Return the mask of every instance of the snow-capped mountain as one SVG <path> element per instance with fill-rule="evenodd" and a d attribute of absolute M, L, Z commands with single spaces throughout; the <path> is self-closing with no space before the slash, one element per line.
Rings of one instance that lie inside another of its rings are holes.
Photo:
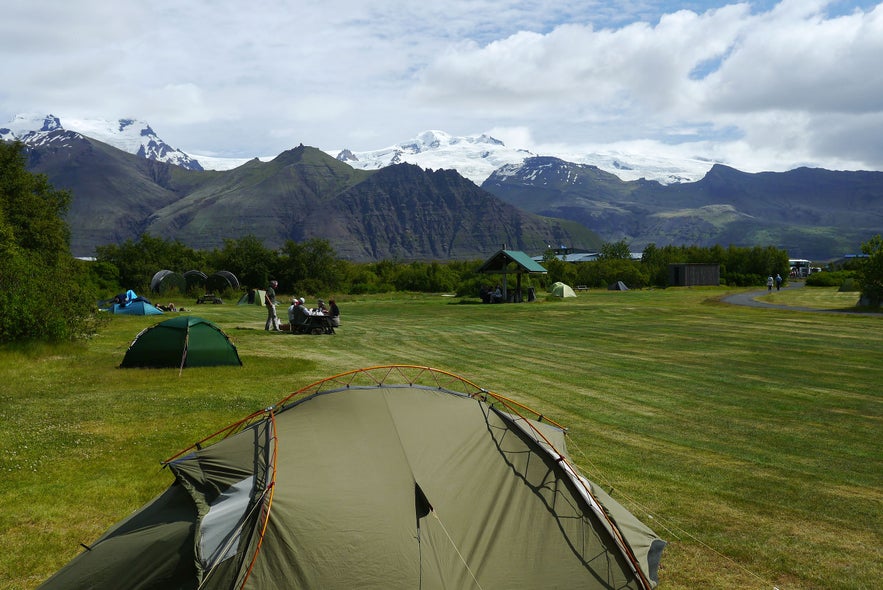
<path fill-rule="evenodd" d="M 586 153 L 560 152 L 536 154 L 526 149 L 508 146 L 489 135 L 453 136 L 443 131 L 431 130 L 422 132 L 413 139 L 383 149 L 355 152 L 348 150 L 324 150 L 329 154 L 357 169 L 373 170 L 399 163 L 411 163 L 426 169 L 453 169 L 479 186 L 500 167 L 521 164 L 526 157 L 551 156 L 573 163 L 593 165 L 626 181 L 644 178 L 666 184 L 699 181 L 715 162 L 698 159 L 678 159 L 621 151 L 613 151 Z M 0 140 L 21 140 L 26 143 L 36 143 L 49 132 L 59 129 L 74 131 L 134 154 L 196 170 L 228 170 L 244 164 L 250 158 L 221 158 L 188 154 L 165 143 L 146 122 L 132 119 L 122 119 L 115 121 L 48 116 L 18 115 L 13 121 L 0 128 Z M 273 156 L 259 158 L 265 161 L 271 160 Z"/>
<path fill-rule="evenodd" d="M 664 185 L 700 181 L 716 162 L 705 159 L 672 158 L 639 153 L 610 150 L 605 152 L 596 152 L 585 154 L 566 152 L 548 153 L 542 155 L 555 157 L 572 163 L 591 165 L 616 176 L 625 181 L 644 179 L 658 182 Z"/>
<path fill-rule="evenodd" d="M 42 115 L 20 114 L 4 127 L 0 128 L 0 140 L 19 140 L 26 144 L 39 144 L 48 133 L 62 129 L 79 133 L 122 150 L 148 159 L 170 163 L 192 170 L 203 170 L 202 165 L 195 159 L 184 152 L 169 145 L 159 138 L 150 126 L 145 122 L 132 119 L 121 119 L 114 121 L 95 119 L 60 118 L 52 114 Z"/>
<path fill-rule="evenodd" d="M 679 160 L 618 151 L 585 154 L 573 153 L 551 153 L 535 154 L 525 149 L 507 147 L 502 141 L 486 135 L 455 137 L 441 131 L 425 131 L 414 139 L 383 149 L 355 153 L 347 149 L 326 152 L 356 168 L 370 170 L 404 162 L 432 169 L 454 169 L 480 186 L 496 170 L 504 166 L 519 166 L 525 158 L 539 155 L 556 157 L 573 163 L 593 165 L 626 181 L 643 178 L 665 184 L 697 181 L 703 177 L 715 162 L 697 159 L 687 159 Z"/>
<path fill-rule="evenodd" d="M 355 168 L 367 170 L 372 170 L 399 163 L 408 163 L 417 165 L 425 169 L 455 169 L 463 176 L 479 185 L 499 167 L 521 161 L 526 157 L 533 156 L 528 150 L 509 148 L 500 141 L 487 135 L 455 137 L 441 131 L 425 131 L 412 140 L 400 143 L 388 148 L 355 153 L 347 149 L 338 152 L 327 151 L 331 155 Z"/>

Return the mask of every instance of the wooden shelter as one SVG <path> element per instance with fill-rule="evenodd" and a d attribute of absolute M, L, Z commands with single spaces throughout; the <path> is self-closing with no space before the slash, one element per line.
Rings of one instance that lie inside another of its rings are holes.
<path fill-rule="evenodd" d="M 510 302 L 522 302 L 522 274 L 546 274 L 547 270 L 541 265 L 523 252 L 511 250 L 501 249 L 492 256 L 479 268 L 477 272 L 488 274 L 502 274 L 502 283 L 503 301 Z M 507 284 L 510 273 L 516 275 L 516 287 L 510 298 Z"/>

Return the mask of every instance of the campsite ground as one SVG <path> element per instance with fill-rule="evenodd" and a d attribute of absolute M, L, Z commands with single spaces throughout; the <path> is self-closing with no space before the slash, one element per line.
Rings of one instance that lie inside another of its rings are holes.
<path fill-rule="evenodd" d="M 455 373 L 540 411 L 569 427 L 570 453 L 579 467 L 671 543 L 662 557 L 661 588 L 873 588 L 883 576 L 883 467 L 880 451 L 883 333 L 880 316 L 807 313 L 788 308 L 759 308 L 724 304 L 725 288 L 581 292 L 576 299 L 490 306 L 431 294 L 339 298 L 344 322 L 336 335 L 300 336 L 265 333 L 262 307 L 196 304 L 178 299 L 191 313 L 215 322 L 236 341 L 244 366 L 208 369 L 152 370 L 116 368 L 135 334 L 158 318 L 113 317 L 89 343 L 53 348 L 39 346 L 0 350 L 0 470 L 0 589 L 32 589 L 115 522 L 165 488 L 171 480 L 158 462 L 227 424 L 321 378 L 352 369 L 394 363 L 430 366 Z M 850 305 L 832 289 L 774 293 L 775 304 L 834 309 Z"/>

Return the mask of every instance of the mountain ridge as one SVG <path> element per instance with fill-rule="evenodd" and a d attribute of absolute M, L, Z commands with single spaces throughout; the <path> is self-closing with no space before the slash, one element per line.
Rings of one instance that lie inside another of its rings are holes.
<path fill-rule="evenodd" d="M 181 150 L 171 146 L 157 136 L 153 129 L 146 122 L 128 118 L 111 121 L 96 119 L 66 119 L 63 125 L 61 118 L 54 115 L 19 114 L 5 126 L 0 128 L 0 140 L 19 140 L 28 145 L 39 145 L 48 133 L 60 130 L 73 131 L 149 160 L 171 163 L 192 170 L 203 170 L 202 165 L 195 159 Z"/>
<path fill-rule="evenodd" d="M 142 158 L 74 132 L 56 128 L 38 145 L 26 146 L 29 171 L 44 174 L 56 188 L 71 191 L 73 197 L 67 218 L 71 231 L 71 252 L 76 256 L 93 256 L 97 246 L 137 239 L 145 233 L 201 249 L 222 248 L 224 240 L 254 235 L 270 248 L 281 248 L 287 240 L 328 239 L 341 257 L 356 261 L 372 261 L 388 258 L 411 260 L 439 260 L 483 258 L 491 245 L 506 243 L 516 249 L 533 248 L 551 241 L 563 241 L 584 248 L 598 248 L 602 242 L 598 235 L 572 221 L 547 219 L 506 204 L 453 171 L 429 171 L 407 163 L 376 171 L 357 170 L 315 148 L 302 145 L 284 152 L 269 162 L 254 160 L 230 171 L 188 170 L 172 164 Z"/>
<path fill-rule="evenodd" d="M 543 242 L 589 248 L 604 241 L 626 240 L 635 251 L 646 245 L 773 245 L 801 258 L 824 259 L 859 251 L 861 243 L 883 230 L 883 173 L 830 171 L 816 168 L 799 168 L 786 172 L 746 172 L 715 163 L 697 181 L 664 183 L 648 179 L 627 180 L 596 165 L 518 151 L 519 161 L 499 165 L 479 186 L 456 169 L 407 163 L 405 154 L 438 157 L 439 150 L 467 148 L 487 167 L 493 150 L 508 150 L 503 143 L 487 135 L 467 141 L 439 132 L 426 132 L 383 156 L 399 161 L 377 168 L 351 166 L 360 156 L 351 152 L 331 153 L 302 145 L 267 159 L 252 158 L 229 170 L 193 170 L 119 149 L 63 127 L 47 116 L 38 132 L 25 133 L 30 169 L 47 174 L 58 188 L 71 188 L 76 196 L 71 209 L 73 252 L 88 252 L 99 244 L 123 241 L 148 231 L 208 248 L 219 246 L 222 238 L 253 234 L 276 246 L 286 239 L 334 236 L 347 256 L 365 257 L 440 258 L 467 256 L 493 244 L 531 245 Z M 454 221 L 457 207 L 468 207 L 472 234 L 467 248 Z M 505 228 L 500 211 L 481 201 L 491 195 L 520 213 L 506 218 L 516 231 Z M 424 200 L 408 201 L 401 183 Z M 399 209 L 410 209 L 406 225 L 401 225 Z M 530 216 L 554 219 L 555 228 Z M 380 212 L 369 218 L 366 202 Z M 3 128 L 0 137 L 13 138 L 9 129 Z M 517 233 L 527 227 L 530 237 Z"/>
<path fill-rule="evenodd" d="M 716 163 L 700 181 L 665 185 L 649 181 L 624 181 L 593 166 L 574 164 L 557 158 L 527 158 L 521 165 L 499 169 L 481 187 L 524 210 L 553 217 L 574 220 L 605 237 L 607 241 L 625 240 L 636 250 L 651 243 L 707 246 L 720 245 L 750 246 L 771 245 L 788 250 L 794 257 L 824 259 L 858 251 L 862 242 L 883 231 L 883 172 L 849 172 L 802 168 L 786 172 L 747 173 Z"/>

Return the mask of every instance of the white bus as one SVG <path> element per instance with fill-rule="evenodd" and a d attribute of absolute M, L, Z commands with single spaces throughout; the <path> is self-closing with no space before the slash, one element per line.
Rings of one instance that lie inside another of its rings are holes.
<path fill-rule="evenodd" d="M 790 278 L 805 278 L 812 272 L 811 261 L 803 259 L 789 259 L 790 273 Z"/>

